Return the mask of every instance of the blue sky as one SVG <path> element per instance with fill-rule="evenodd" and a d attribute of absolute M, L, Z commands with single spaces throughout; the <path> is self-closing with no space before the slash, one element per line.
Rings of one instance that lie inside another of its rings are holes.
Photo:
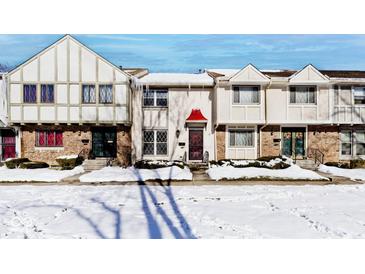
<path fill-rule="evenodd" d="M 115 64 L 127 67 L 146 67 L 155 72 L 196 72 L 200 69 L 209 68 L 241 68 L 248 63 L 252 63 L 260 69 L 299 69 L 310 63 L 321 69 L 344 69 L 365 70 L 365 35 L 121 35 L 101 34 L 99 35 L 73 35 L 79 40 Z M 19 64 L 61 37 L 63 35 L 0 35 L 0 62 L 12 66 Z"/>

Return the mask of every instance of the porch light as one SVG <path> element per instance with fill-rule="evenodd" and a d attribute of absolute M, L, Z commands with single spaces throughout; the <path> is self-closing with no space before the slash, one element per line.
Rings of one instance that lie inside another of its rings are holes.
<path fill-rule="evenodd" d="M 176 138 L 179 138 L 180 134 L 180 130 L 178 128 L 176 131 Z"/>

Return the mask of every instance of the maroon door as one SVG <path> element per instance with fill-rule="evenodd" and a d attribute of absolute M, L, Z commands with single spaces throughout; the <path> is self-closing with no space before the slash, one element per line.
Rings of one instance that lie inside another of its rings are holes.
<path fill-rule="evenodd" d="M 189 130 L 189 160 L 203 160 L 203 130 Z"/>
<path fill-rule="evenodd" d="M 15 142 L 15 133 L 11 130 L 3 130 L 1 133 L 1 140 L 0 138 L 1 144 L 2 159 L 0 160 L 5 160 L 9 158 L 14 158 L 16 157 Z"/>

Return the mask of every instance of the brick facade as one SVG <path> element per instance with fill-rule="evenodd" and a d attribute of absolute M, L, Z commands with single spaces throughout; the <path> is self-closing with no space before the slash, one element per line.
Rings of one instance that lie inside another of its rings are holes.
<path fill-rule="evenodd" d="M 220 160 L 225 159 L 226 151 L 226 126 L 222 125 L 220 126 L 218 126 L 216 130 L 216 142 L 217 156 L 217 160 Z"/>
<path fill-rule="evenodd" d="M 48 126 L 44 125 L 39 126 L 37 125 L 28 125 L 21 128 L 22 133 L 21 144 L 21 156 L 29 158 L 30 160 L 46 162 L 50 164 L 56 164 L 55 160 L 58 156 L 75 154 L 79 154 L 84 147 L 91 151 L 92 141 L 92 137 L 91 126 L 72 125 L 58 126 L 53 125 Z M 130 127 L 121 126 L 117 126 L 117 159 L 121 165 L 130 165 L 131 140 Z M 63 133 L 63 147 L 58 148 L 36 147 L 36 129 L 53 130 L 61 130 Z M 84 144 L 82 140 L 88 140 L 88 143 Z"/>
<path fill-rule="evenodd" d="M 277 141 L 281 139 L 280 126 L 278 125 L 269 125 L 261 129 L 261 156 L 276 156 L 281 155 L 280 146 L 280 142 Z"/>
<path fill-rule="evenodd" d="M 339 148 L 340 150 L 340 137 L 339 130 L 340 130 L 338 126 L 316 125 L 308 125 L 307 144 L 307 148 L 310 149 L 310 148 L 319 149 L 324 155 L 324 162 L 338 162 L 340 153 Z"/>

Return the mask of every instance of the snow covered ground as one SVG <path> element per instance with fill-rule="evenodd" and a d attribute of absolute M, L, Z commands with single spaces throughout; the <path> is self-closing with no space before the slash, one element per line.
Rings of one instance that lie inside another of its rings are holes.
<path fill-rule="evenodd" d="M 335 167 L 328 166 L 324 165 L 320 165 L 318 170 L 322 172 L 331 174 L 336 176 L 340 176 L 344 177 L 349 178 L 352 180 L 365 180 L 365 169 L 361 168 L 355 169 L 347 169 Z"/>
<path fill-rule="evenodd" d="M 7 238 L 365 238 L 365 185 L 330 185 L 326 186 L 199 186 L 167 187 L 135 186 L 1 186 L 0 191 L 0 238 Z"/>
<path fill-rule="evenodd" d="M 251 167 L 240 168 L 236 168 L 231 166 L 214 166 L 210 168 L 207 172 L 210 178 L 214 180 L 229 179 L 247 179 L 262 178 L 294 180 L 296 179 L 305 180 L 327 180 L 327 178 L 321 176 L 315 172 L 310 170 L 303 169 L 298 166 L 293 164 L 289 167 L 285 169 L 271 169 Z"/>
<path fill-rule="evenodd" d="M 176 166 L 168 167 L 154 169 L 137 169 L 133 167 L 124 168 L 118 167 L 106 167 L 102 169 L 91 172 L 84 175 L 80 176 L 80 182 L 108 182 L 112 181 L 117 182 L 140 181 L 144 181 L 157 179 L 164 180 L 192 180 L 192 174 L 188 168 L 182 169 Z"/>
<path fill-rule="evenodd" d="M 67 177 L 75 175 L 84 172 L 83 168 L 80 165 L 72 170 L 55 170 L 47 168 L 33 169 L 9 169 L 4 166 L 0 168 L 0 182 L 22 182 L 39 181 L 54 182 L 58 182 Z"/>

